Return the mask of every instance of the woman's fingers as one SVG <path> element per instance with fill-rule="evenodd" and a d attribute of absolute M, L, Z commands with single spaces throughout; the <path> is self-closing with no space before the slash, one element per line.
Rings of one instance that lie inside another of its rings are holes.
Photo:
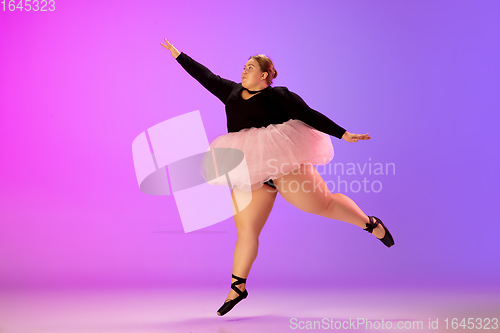
<path fill-rule="evenodd" d="M 369 139 L 371 138 L 368 134 L 368 133 L 366 134 L 361 134 L 357 135 L 357 138 L 363 140 Z"/>
<path fill-rule="evenodd" d="M 352 142 L 357 142 L 359 140 L 367 140 L 372 138 L 369 135 L 369 133 L 366 134 L 353 134 L 352 138 Z"/>
<path fill-rule="evenodd" d="M 166 45 L 162 43 L 159 43 L 167 49 L 170 50 L 172 45 L 171 42 L 170 44 L 166 38 L 163 39 L 165 40 L 167 45 Z"/>

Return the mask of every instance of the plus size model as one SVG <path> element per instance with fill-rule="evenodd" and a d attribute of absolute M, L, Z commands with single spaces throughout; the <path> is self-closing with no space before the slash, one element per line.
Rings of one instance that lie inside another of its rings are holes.
<path fill-rule="evenodd" d="M 389 248 L 395 244 L 392 236 L 382 221 L 378 217 L 366 215 L 353 200 L 341 193 L 331 193 L 314 166 L 328 164 L 333 158 L 334 152 L 330 136 L 350 142 L 372 139 L 368 134 L 352 134 L 321 113 L 310 108 L 300 96 L 283 86 L 271 86 L 278 73 L 270 58 L 262 54 L 251 56 L 243 67 L 241 84 L 214 74 L 207 68 L 183 52 L 179 52 L 166 38 L 165 44 L 161 43 L 187 72 L 225 105 L 228 133 L 216 137 L 210 144 L 211 151 L 218 150 L 221 155 L 217 155 L 217 167 L 211 158 L 204 158 L 200 171 L 210 184 L 223 185 L 228 183 L 219 183 L 213 176 L 214 169 L 220 168 L 220 161 L 229 163 L 233 149 L 217 149 L 222 148 L 236 148 L 243 153 L 247 168 L 236 168 L 230 172 L 230 184 L 234 208 L 246 198 L 251 198 L 250 203 L 240 211 L 235 209 L 234 218 L 237 230 L 237 240 L 234 252 L 231 287 L 228 297 L 216 313 L 221 316 L 230 311 L 235 305 L 248 296 L 246 281 L 258 251 L 259 236 L 273 207 L 277 192 L 287 201 L 303 211 L 353 224 L 371 233 Z"/>

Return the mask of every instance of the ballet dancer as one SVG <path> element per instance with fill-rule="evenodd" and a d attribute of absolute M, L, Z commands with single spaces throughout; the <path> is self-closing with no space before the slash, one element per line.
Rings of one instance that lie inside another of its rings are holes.
<path fill-rule="evenodd" d="M 225 104 L 228 133 L 219 136 L 210 143 L 210 148 L 237 148 L 243 152 L 248 166 L 248 171 L 231 174 L 231 195 L 233 202 L 234 219 L 237 230 L 237 240 L 234 252 L 231 287 L 228 297 L 216 313 L 220 316 L 225 315 L 239 302 L 247 297 L 246 281 L 253 263 L 257 257 L 260 234 L 270 214 L 278 191 L 286 201 L 303 211 L 353 224 L 371 233 L 389 248 L 395 244 L 392 236 L 384 224 L 378 217 L 366 215 L 353 200 L 341 193 L 331 193 L 314 166 L 328 164 L 334 156 L 330 135 L 348 142 L 372 139 L 368 134 L 352 134 L 319 112 L 312 109 L 296 94 L 283 87 L 271 87 L 272 82 L 278 75 L 270 58 L 262 54 L 251 56 L 243 67 L 242 82 L 237 83 L 214 74 L 207 68 L 176 48 L 165 38 L 165 44 L 161 43 L 190 75 Z M 242 211 L 238 210 L 236 203 L 250 196 L 250 203 Z M 202 163 L 203 169 L 209 169 L 212 162 L 208 160 Z"/>

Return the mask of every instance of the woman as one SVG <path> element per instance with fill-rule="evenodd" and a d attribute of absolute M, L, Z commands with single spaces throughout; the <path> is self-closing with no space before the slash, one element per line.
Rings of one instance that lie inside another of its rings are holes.
<path fill-rule="evenodd" d="M 222 78 L 191 58 L 187 54 L 180 52 L 165 38 L 166 44 L 161 43 L 181 65 L 186 71 L 226 105 L 228 133 L 217 137 L 210 145 L 211 150 L 218 148 L 237 148 L 243 151 L 249 169 L 231 174 L 233 207 L 251 193 L 250 203 L 241 211 L 235 212 L 234 218 L 237 229 L 237 240 L 234 253 L 231 288 L 228 297 L 217 312 L 220 317 L 231 310 L 238 302 L 247 297 L 248 293 L 245 287 L 247 278 L 258 251 L 259 235 L 271 211 L 278 191 L 289 202 L 300 209 L 310 213 L 354 224 L 366 230 L 382 241 L 388 247 L 394 245 L 394 239 L 380 219 L 374 216 L 368 216 L 346 195 L 339 193 L 331 193 L 324 181 L 313 165 L 321 165 L 329 163 L 333 157 L 333 147 L 328 134 L 350 142 L 370 139 L 369 134 L 356 134 L 350 133 L 320 113 L 312 109 L 296 94 L 283 87 L 271 87 L 272 81 L 278 75 L 271 60 L 263 55 L 256 55 L 249 58 L 244 67 L 241 84 Z M 208 168 L 210 162 L 203 165 Z"/>

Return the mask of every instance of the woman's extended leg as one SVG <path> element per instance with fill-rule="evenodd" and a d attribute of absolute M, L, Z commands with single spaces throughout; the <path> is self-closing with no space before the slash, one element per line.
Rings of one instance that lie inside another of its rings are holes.
<path fill-rule="evenodd" d="M 250 203 L 242 210 L 233 210 L 235 213 L 234 218 L 237 229 L 237 240 L 234 253 L 233 264 L 233 274 L 242 278 L 247 278 L 253 263 L 257 256 L 259 242 L 258 238 L 269 216 L 275 201 L 277 191 L 268 185 L 263 185 L 262 188 L 252 191 Z M 240 190 L 235 186 L 232 191 L 233 203 L 233 209 L 235 204 L 238 209 L 237 202 L 243 202 L 249 199 L 250 194 Z M 227 299 L 235 299 L 238 295 L 235 291 L 231 289 Z M 245 289 L 245 282 L 236 286 L 243 292 Z M 231 283 L 236 282 L 233 277 Z"/>
<path fill-rule="evenodd" d="M 353 224 L 362 228 L 366 228 L 366 223 L 369 223 L 369 218 L 357 205 L 354 201 L 345 195 L 340 193 L 331 193 L 321 176 L 312 164 L 301 164 L 299 168 L 273 181 L 278 190 L 284 199 L 295 206 L 304 211 L 329 218 L 335 219 Z M 381 239 L 385 233 L 383 226 L 379 224 L 373 231 L 373 235 Z"/>

